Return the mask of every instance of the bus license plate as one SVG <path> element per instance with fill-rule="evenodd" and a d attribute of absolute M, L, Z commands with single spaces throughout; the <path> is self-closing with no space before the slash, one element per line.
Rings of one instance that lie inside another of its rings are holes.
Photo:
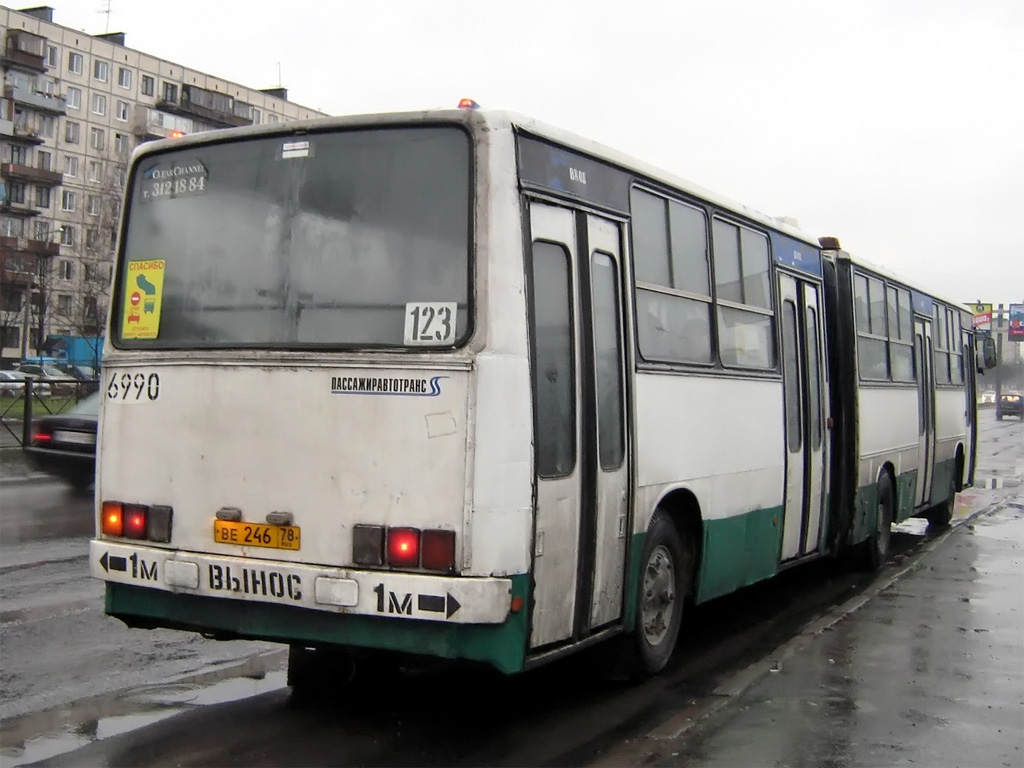
<path fill-rule="evenodd" d="M 214 540 L 219 543 L 300 551 L 300 527 L 271 525 L 229 521 L 214 520 Z"/>

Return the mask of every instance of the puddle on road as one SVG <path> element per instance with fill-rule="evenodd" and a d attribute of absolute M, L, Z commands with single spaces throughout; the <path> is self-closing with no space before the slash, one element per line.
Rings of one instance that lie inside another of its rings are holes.
<path fill-rule="evenodd" d="M 187 682 L 153 685 L 113 693 L 83 702 L 76 702 L 47 712 L 11 718 L 0 732 L 0 768 L 10 768 L 46 759 L 84 747 L 93 742 L 120 735 L 155 723 L 191 709 L 243 699 L 284 688 L 286 684 L 286 673 L 282 670 L 250 676 L 233 677 L 204 685 Z"/>

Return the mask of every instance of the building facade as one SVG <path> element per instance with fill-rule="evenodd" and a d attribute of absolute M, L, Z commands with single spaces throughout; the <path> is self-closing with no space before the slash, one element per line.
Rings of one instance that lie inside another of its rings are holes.
<path fill-rule="evenodd" d="M 123 189 L 131 150 L 144 141 L 216 129 L 316 117 L 324 114 L 288 101 L 285 88 L 253 89 L 128 48 L 123 33 L 91 35 L 55 24 L 49 6 L 16 11 L 0 5 L 0 69 L 3 87 L 0 107 L 0 365 L 11 366 L 24 355 L 41 354 L 44 341 L 49 334 L 89 336 L 103 334 Z"/>

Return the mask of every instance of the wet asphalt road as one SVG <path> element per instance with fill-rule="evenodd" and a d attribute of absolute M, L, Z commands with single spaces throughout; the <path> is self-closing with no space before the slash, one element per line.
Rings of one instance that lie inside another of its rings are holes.
<path fill-rule="evenodd" d="M 853 597 L 870 594 L 879 580 L 848 574 L 828 563 L 814 564 L 694 611 L 691 631 L 665 675 L 638 687 L 594 678 L 595 655 L 572 659 L 511 679 L 480 670 L 443 668 L 406 674 L 314 703 L 294 701 L 284 686 L 283 657 L 277 646 L 252 643 L 217 643 L 179 632 L 130 630 L 102 614 L 101 585 L 87 577 L 85 540 L 92 528 L 91 501 L 68 494 L 59 483 L 4 485 L 0 532 L 0 765 L 17 765 L 39 760 L 56 765 L 579 765 L 631 755 L 663 726 L 705 711 L 708 703 L 721 699 L 722 686 L 793 638 L 808 622 Z M 764 764 L 764 760 L 727 759 L 730 740 L 754 726 L 720 716 L 751 705 L 730 703 L 668 750 L 643 753 L 666 764 Z M 978 479 L 1024 475 L 1024 429 L 1018 421 L 996 423 L 990 412 L 982 416 L 984 447 Z M 940 554 L 952 534 L 932 553 L 924 527 L 914 522 L 893 538 L 899 553 L 887 570 Z M 845 634 L 828 657 L 864 662 L 848 650 L 871 647 L 870 638 Z M 969 491 L 964 500 L 974 509 L 1020 492 L 1010 488 Z M 837 764 L 878 764 L 847 748 L 830 753 Z M 897 745 L 902 727 L 933 729 L 943 725 L 922 717 L 920 724 L 891 723 L 889 740 Z M 849 704 L 826 692 L 818 705 L 832 717 Z M 792 738 L 810 743 L 811 719 L 799 718 L 805 730 L 793 729 Z M 822 760 L 792 761 L 796 752 L 774 757 L 784 764 L 817 764 Z M 910 761 L 915 753 L 895 751 L 884 762 Z M 885 606 L 899 591 L 872 598 L 871 605 Z M 905 662 L 891 672 L 894 682 L 908 677 Z M 933 644 L 923 636 L 916 645 L 922 653 Z M 1020 582 L 1020 560 L 1009 566 Z M 865 744 L 888 743 L 878 733 Z M 939 693 L 956 703 L 955 691 Z M 781 720 L 796 722 L 787 710 Z"/>

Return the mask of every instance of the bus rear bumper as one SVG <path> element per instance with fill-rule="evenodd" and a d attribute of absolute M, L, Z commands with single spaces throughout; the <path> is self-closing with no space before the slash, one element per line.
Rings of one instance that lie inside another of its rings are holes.
<path fill-rule="evenodd" d="M 219 556 L 94 540 L 90 542 L 90 575 L 108 582 L 179 594 L 289 606 L 324 612 L 447 624 L 503 624 L 509 619 L 513 590 L 512 578 L 464 577 L 344 569 L 249 558 Z"/>

